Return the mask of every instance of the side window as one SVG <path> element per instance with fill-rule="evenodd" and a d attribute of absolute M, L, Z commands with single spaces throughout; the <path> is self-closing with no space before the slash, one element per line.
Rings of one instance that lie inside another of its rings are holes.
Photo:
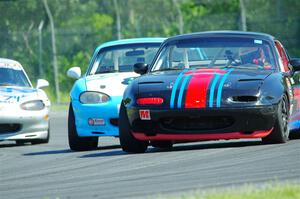
<path fill-rule="evenodd" d="M 290 70 L 289 67 L 289 60 L 287 55 L 282 45 L 279 41 L 276 40 L 275 43 L 277 49 L 279 53 L 280 57 L 281 60 L 284 68 L 284 72 L 286 72 Z"/>

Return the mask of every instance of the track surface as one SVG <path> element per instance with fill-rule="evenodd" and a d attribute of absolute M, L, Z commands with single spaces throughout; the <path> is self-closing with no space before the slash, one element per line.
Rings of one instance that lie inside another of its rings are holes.
<path fill-rule="evenodd" d="M 292 140 L 286 144 L 276 145 L 261 145 L 258 140 L 252 141 L 247 140 L 243 141 L 203 142 L 176 145 L 172 150 L 166 151 L 151 148 L 144 154 L 125 154 L 119 147 L 119 139 L 111 138 L 101 138 L 99 150 L 83 152 L 73 152 L 69 150 L 67 142 L 67 113 L 61 112 L 52 114 L 51 125 L 51 138 L 49 144 L 16 146 L 13 142 L 0 142 L 0 198 L 6 199 L 17 198 L 99 198 L 149 198 L 148 196 L 154 198 L 159 194 L 181 194 L 188 191 L 215 188 L 222 188 L 242 185 L 246 183 L 251 183 L 261 186 L 266 182 L 277 181 L 282 183 L 291 182 L 300 184 L 300 140 Z"/>

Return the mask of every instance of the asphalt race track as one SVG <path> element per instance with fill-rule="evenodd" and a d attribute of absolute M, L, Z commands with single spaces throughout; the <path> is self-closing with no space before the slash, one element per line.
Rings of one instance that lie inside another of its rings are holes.
<path fill-rule="evenodd" d="M 51 114 L 51 136 L 49 144 L 16 146 L 13 142 L 0 142 L 0 199 L 23 198 L 46 198 L 65 199 L 74 198 L 149 198 L 149 196 L 153 198 L 159 194 L 181 194 L 189 191 L 213 188 L 223 188 L 243 185 L 249 183 L 262 187 L 265 182 L 276 182 L 283 183 L 290 182 L 300 184 L 300 139 L 291 141 L 286 144 L 274 145 L 261 145 L 259 140 L 248 141 L 197 142 L 177 145 L 171 150 L 167 151 L 151 148 L 144 154 L 125 154 L 119 147 L 119 139 L 111 138 L 102 138 L 99 143 L 99 149 L 94 151 L 80 152 L 73 152 L 69 150 L 67 143 L 67 114 L 63 112 Z"/>

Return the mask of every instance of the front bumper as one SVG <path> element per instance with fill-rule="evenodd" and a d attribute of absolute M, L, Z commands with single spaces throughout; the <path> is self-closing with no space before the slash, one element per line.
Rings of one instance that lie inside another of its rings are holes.
<path fill-rule="evenodd" d="M 101 104 L 83 104 L 76 100 L 72 100 L 72 105 L 75 117 L 75 123 L 77 132 L 79 136 L 84 137 L 97 136 L 95 137 L 102 136 L 119 136 L 118 124 L 119 112 L 120 105 L 122 98 L 121 96 L 117 97 L 111 97 L 111 100 L 109 102 Z M 104 121 L 104 124 L 92 125 L 89 124 L 89 119 L 100 119 Z"/>
<path fill-rule="evenodd" d="M 47 107 L 44 110 L 38 111 L 11 110 L 4 110 L 0 111 L 0 140 L 21 140 L 42 139 L 46 139 L 48 135 L 49 123 L 49 111 Z"/>
<path fill-rule="evenodd" d="M 277 105 L 271 106 L 248 107 L 240 108 L 196 109 L 155 110 L 151 109 L 150 114 L 151 120 L 140 120 L 139 109 L 135 108 L 128 108 L 127 111 L 133 134 L 137 139 L 144 140 L 201 140 L 224 139 L 247 138 L 259 138 L 267 136 L 272 131 L 276 117 Z M 147 110 L 147 108 L 142 108 L 143 110 Z"/>

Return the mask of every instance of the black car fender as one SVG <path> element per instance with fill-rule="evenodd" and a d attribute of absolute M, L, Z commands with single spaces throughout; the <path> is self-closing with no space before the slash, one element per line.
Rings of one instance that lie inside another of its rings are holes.
<path fill-rule="evenodd" d="M 276 105 L 279 103 L 285 93 L 289 98 L 287 87 L 287 84 L 285 80 L 285 78 L 282 74 L 278 72 L 279 73 L 273 73 L 267 77 L 264 80 L 260 90 L 261 90 L 261 101 L 275 105 Z"/>

